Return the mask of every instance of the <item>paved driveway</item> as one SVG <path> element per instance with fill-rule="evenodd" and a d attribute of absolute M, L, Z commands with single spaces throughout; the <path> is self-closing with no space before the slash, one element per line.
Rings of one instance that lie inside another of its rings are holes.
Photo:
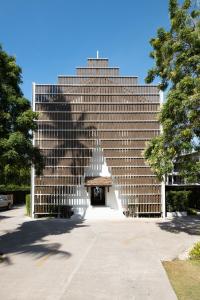
<path fill-rule="evenodd" d="M 173 259 L 186 250 L 195 241 L 199 239 L 200 227 L 200 219 L 194 218 L 185 218 L 178 221 L 146 220 L 140 220 L 127 219 L 119 221 L 105 221 L 91 222 L 50 219 L 44 219 L 32 220 L 24 215 L 24 206 L 10 211 L 0 212 L 0 251 L 5 253 L 4 263 L 0 263 L 0 299 L 5 300 L 9 299 L 18 300 L 36 300 L 93 299 L 118 299 L 137 299 L 170 300 L 176 298 L 160 261 Z"/>

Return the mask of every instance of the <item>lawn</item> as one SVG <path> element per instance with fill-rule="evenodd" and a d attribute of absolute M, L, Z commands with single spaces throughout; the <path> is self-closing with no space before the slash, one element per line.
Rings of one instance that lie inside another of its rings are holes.
<path fill-rule="evenodd" d="M 200 261 L 189 260 L 185 261 L 175 260 L 176 261 L 163 262 L 163 265 L 166 271 L 170 281 L 176 293 L 178 299 L 181 300 L 199 300 L 200 298 Z"/>

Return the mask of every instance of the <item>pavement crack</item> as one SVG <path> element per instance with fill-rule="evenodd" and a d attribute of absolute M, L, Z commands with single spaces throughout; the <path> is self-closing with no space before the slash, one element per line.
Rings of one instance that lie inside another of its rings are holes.
<path fill-rule="evenodd" d="M 65 296 L 66 296 L 67 290 L 74 277 L 80 268 L 82 264 L 86 258 L 90 251 L 93 247 L 97 240 L 97 236 L 95 236 L 89 245 L 84 253 L 81 257 L 78 264 L 76 266 L 73 270 L 68 278 L 66 283 L 63 288 L 61 292 L 60 300 L 65 299 L 64 295 Z"/>

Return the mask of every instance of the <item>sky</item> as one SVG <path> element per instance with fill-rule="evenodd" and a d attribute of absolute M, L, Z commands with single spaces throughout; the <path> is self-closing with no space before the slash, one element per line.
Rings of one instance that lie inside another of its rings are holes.
<path fill-rule="evenodd" d="M 149 40 L 156 35 L 156 32 L 159 27 L 169 28 L 168 5 L 168 0 L 69 0 L 11 0 L 0 0 L 0 43 L 8 54 L 15 56 L 17 63 L 22 69 L 23 82 L 22 89 L 24 96 L 31 100 L 32 94 L 32 82 L 41 83 L 57 83 L 57 75 L 74 75 L 76 66 L 85 66 L 88 57 L 96 57 L 96 51 L 99 50 L 99 57 L 109 58 L 111 66 L 116 66 L 120 67 L 121 75 L 130 75 L 139 76 L 139 81 L 142 85 L 148 70 L 152 67 L 154 62 L 149 56 L 151 49 Z"/>

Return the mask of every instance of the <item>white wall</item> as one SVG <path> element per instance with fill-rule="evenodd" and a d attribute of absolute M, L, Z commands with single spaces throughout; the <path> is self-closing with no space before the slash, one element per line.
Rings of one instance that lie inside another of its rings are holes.
<path fill-rule="evenodd" d="M 74 213 L 84 217 L 85 214 L 88 207 L 91 205 L 90 200 L 90 188 L 88 188 L 88 192 L 87 193 L 87 189 L 84 185 L 85 177 L 99 177 L 97 176 L 106 177 L 112 177 L 112 175 L 106 163 L 106 159 L 104 158 L 103 151 L 98 145 L 93 151 L 93 154 L 89 167 L 86 168 L 85 173 L 82 179 L 82 183 L 81 186 L 77 187 L 77 189 L 76 193 L 73 198 L 70 195 L 70 199 L 68 201 L 69 204 L 73 205 L 74 209 Z M 122 211 L 121 201 L 119 197 L 119 193 L 115 186 L 113 182 L 113 186 L 109 187 L 109 191 L 108 193 L 108 188 L 106 186 L 106 206 L 116 210 Z"/>

